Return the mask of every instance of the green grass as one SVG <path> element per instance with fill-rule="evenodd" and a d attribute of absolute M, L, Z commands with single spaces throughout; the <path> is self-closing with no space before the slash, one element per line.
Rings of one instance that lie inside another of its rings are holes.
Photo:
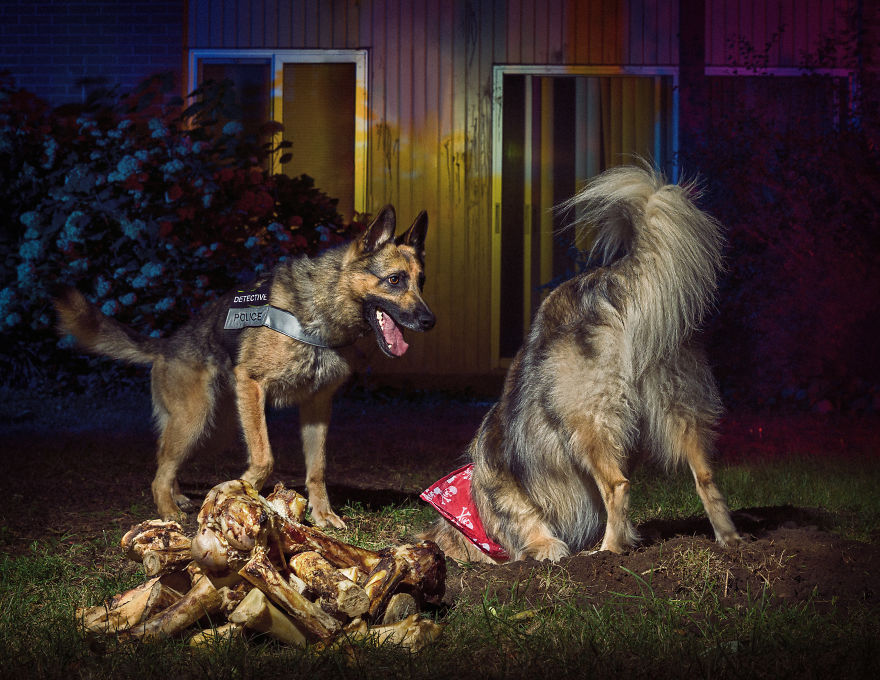
<path fill-rule="evenodd" d="M 504 602 L 476 592 L 450 609 L 429 613 L 447 625 L 438 642 L 415 656 L 390 645 L 374 648 L 360 644 L 349 652 L 289 649 L 261 639 L 218 644 L 204 651 L 191 650 L 181 639 L 144 645 L 81 638 L 72 615 L 77 606 L 90 605 L 145 580 L 118 552 L 118 536 L 106 535 L 86 545 L 59 541 L 34 544 L 25 556 L 0 555 L 0 678 L 261 678 L 527 678 L 667 677 L 764 678 L 870 677 L 878 665 L 880 630 L 876 608 L 850 609 L 844 614 L 812 602 L 789 604 L 774 601 L 765 590 L 753 593 L 745 606 L 725 606 L 712 551 L 687 548 L 669 556 L 666 565 L 683 584 L 674 599 L 655 596 L 651 573 L 637 574 L 623 569 L 623 578 L 637 581 L 636 596 L 621 595 L 599 606 L 584 605 L 583 585 L 571 579 L 562 565 L 542 564 L 531 572 L 547 599 L 537 608 L 518 596 L 521 584 L 511 583 Z M 878 529 L 880 466 L 873 464 L 846 470 L 830 461 L 803 461 L 761 465 L 740 465 L 719 469 L 719 482 L 734 509 L 777 505 L 822 508 L 840 519 L 832 529 L 850 537 L 868 541 Z M 422 503 L 369 509 L 355 504 L 341 509 L 350 519 L 348 530 L 334 534 L 365 547 L 376 548 L 409 538 L 434 517 Z M 688 476 L 655 477 L 645 473 L 636 477 L 633 489 L 634 521 L 688 517 L 703 513 Z"/>

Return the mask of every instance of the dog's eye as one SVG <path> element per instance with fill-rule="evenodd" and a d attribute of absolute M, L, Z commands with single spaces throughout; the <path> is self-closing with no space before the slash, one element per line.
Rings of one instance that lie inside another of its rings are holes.
<path fill-rule="evenodd" d="M 390 276 L 389 276 L 387 280 L 391 285 L 396 286 L 401 282 L 401 276 L 398 274 L 394 274 Z"/>

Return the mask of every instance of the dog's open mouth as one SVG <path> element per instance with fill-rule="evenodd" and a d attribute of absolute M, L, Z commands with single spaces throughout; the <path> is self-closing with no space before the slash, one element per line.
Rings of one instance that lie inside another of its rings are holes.
<path fill-rule="evenodd" d="M 374 311 L 374 317 L 371 321 L 377 336 L 377 341 L 385 353 L 394 357 L 400 357 L 406 352 L 409 346 L 403 336 L 401 328 L 391 316 L 383 310 L 377 307 Z"/>

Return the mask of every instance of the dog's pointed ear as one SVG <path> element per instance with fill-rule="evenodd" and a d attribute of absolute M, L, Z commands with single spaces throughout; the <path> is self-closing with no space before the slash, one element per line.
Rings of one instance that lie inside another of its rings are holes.
<path fill-rule="evenodd" d="M 395 239 L 396 245 L 406 245 L 412 247 L 423 264 L 425 256 L 425 243 L 428 224 L 428 216 L 426 211 L 421 211 L 415 219 L 412 225 L 402 234 Z"/>
<path fill-rule="evenodd" d="M 369 226 L 360 240 L 360 251 L 367 253 L 371 253 L 379 249 L 393 238 L 396 227 L 396 217 L 394 207 L 389 204 L 382 208 Z"/>

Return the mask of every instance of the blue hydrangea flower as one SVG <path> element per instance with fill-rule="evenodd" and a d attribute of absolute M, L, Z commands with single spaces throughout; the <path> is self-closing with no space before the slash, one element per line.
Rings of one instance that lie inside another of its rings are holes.
<path fill-rule="evenodd" d="M 21 322 L 22 318 L 20 314 L 16 312 L 14 312 L 7 315 L 4 320 L 6 326 L 11 328 L 17 325 Z"/>
<path fill-rule="evenodd" d="M 122 308 L 118 301 L 114 300 L 108 300 L 102 305 L 101 310 L 104 315 L 109 316 L 113 316 Z"/>
<path fill-rule="evenodd" d="M 165 176 L 173 175 L 183 170 L 185 166 L 184 166 L 183 162 L 178 159 L 174 159 L 161 166 L 161 170 L 167 175 Z"/>
<path fill-rule="evenodd" d="M 124 130 L 130 127 L 133 123 L 131 119 L 123 119 L 118 123 L 117 128 L 119 130 Z"/>
<path fill-rule="evenodd" d="M 146 262 L 141 268 L 141 273 L 148 278 L 152 278 L 160 276 L 164 271 L 164 265 L 154 262 Z"/>
<path fill-rule="evenodd" d="M 85 272 L 88 268 L 89 261 L 85 258 L 79 258 L 69 263 L 70 269 L 74 272 Z"/>
<path fill-rule="evenodd" d="M 38 259 L 42 253 L 42 243 L 38 240 L 27 240 L 22 243 L 19 250 L 19 254 L 24 261 Z"/>
<path fill-rule="evenodd" d="M 59 145 L 55 139 L 50 137 L 44 143 L 44 152 L 46 155 L 46 160 L 41 164 L 44 169 L 48 169 L 51 168 L 55 161 L 56 153 Z"/>
<path fill-rule="evenodd" d="M 136 294 L 130 292 L 120 296 L 119 301 L 125 306 L 130 306 L 134 304 L 137 300 Z"/>
<path fill-rule="evenodd" d="M 36 269 L 32 262 L 27 261 L 20 264 L 16 267 L 17 280 L 20 285 L 26 286 L 32 284 L 34 281 L 34 276 Z"/>
<path fill-rule="evenodd" d="M 137 274 L 131 281 L 131 286 L 136 289 L 141 289 L 146 287 L 148 283 L 147 278 L 141 274 Z"/>
<path fill-rule="evenodd" d="M 74 210 L 68 215 L 61 233 L 61 237 L 66 240 L 74 243 L 83 241 L 82 226 L 83 218 L 86 218 L 85 213 L 79 210 Z"/>
<path fill-rule="evenodd" d="M 120 182 L 127 179 L 139 169 L 139 160 L 134 156 L 130 155 L 126 155 L 117 163 L 116 170 L 108 175 L 108 180 Z"/>
<path fill-rule="evenodd" d="M 202 199 L 203 207 L 208 208 L 209 208 L 212 202 L 213 196 L 213 194 L 209 193 L 207 193 L 203 195 Z"/>
<path fill-rule="evenodd" d="M 144 233 L 146 226 L 143 220 L 137 219 L 130 221 L 123 217 L 120 221 L 120 225 L 125 236 L 130 239 L 136 240 Z"/>
<path fill-rule="evenodd" d="M 202 246 L 198 247 L 194 253 L 196 257 L 204 258 L 211 254 L 211 250 L 206 246 Z"/>
<path fill-rule="evenodd" d="M 256 246 L 258 242 L 257 238 L 253 236 L 252 236 L 247 239 L 246 240 L 244 244 L 246 248 L 250 249 Z"/>
<path fill-rule="evenodd" d="M 22 214 L 19 218 L 20 222 L 27 227 L 31 228 L 38 222 L 39 216 L 38 212 L 33 211 L 29 211 Z"/>
<path fill-rule="evenodd" d="M 270 232 L 277 232 L 281 230 L 283 230 L 283 226 L 279 223 L 276 220 L 268 225 L 267 230 Z"/>
<path fill-rule="evenodd" d="M 197 154 L 201 152 L 207 145 L 207 144 L 201 141 L 196 141 L 193 145 L 192 149 L 193 153 Z"/>
<path fill-rule="evenodd" d="M 241 123 L 237 121 L 228 121 L 222 129 L 223 134 L 230 135 L 235 135 L 243 131 L 243 127 Z"/>
<path fill-rule="evenodd" d="M 149 121 L 149 128 L 152 132 L 151 137 L 154 138 L 160 139 L 168 136 L 168 130 L 165 124 L 161 119 L 154 118 Z"/>
<path fill-rule="evenodd" d="M 100 276 L 97 281 L 96 286 L 96 294 L 100 297 L 105 297 L 111 292 L 112 286 L 110 282 L 102 276 Z"/>
<path fill-rule="evenodd" d="M 149 151 L 141 149 L 134 152 L 135 159 L 145 162 L 149 160 L 150 156 Z"/>
<path fill-rule="evenodd" d="M 154 308 L 156 312 L 162 312 L 167 311 L 173 308 L 175 304 L 175 300 L 170 297 L 165 297 L 157 302 Z"/>

